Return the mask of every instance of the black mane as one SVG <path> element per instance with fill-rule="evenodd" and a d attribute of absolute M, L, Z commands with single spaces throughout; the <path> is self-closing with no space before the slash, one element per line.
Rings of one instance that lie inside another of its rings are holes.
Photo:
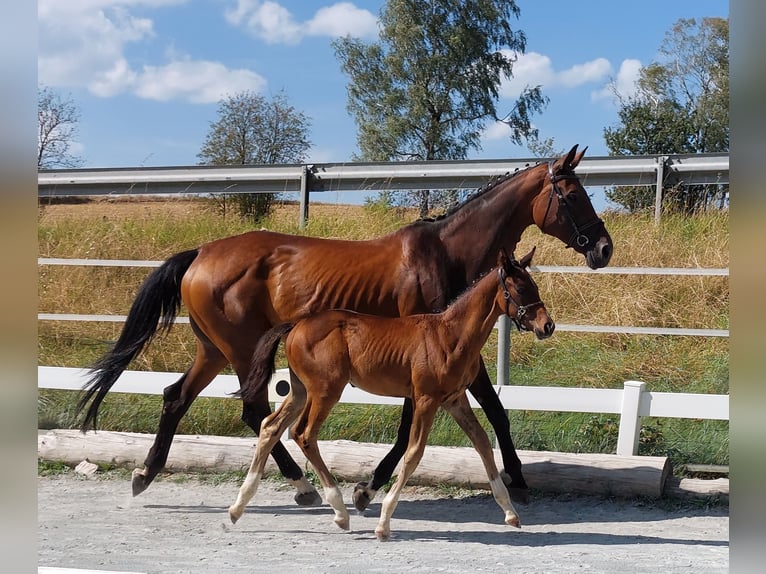
<path fill-rule="evenodd" d="M 460 203 L 452 207 L 444 213 L 434 217 L 427 217 L 419 218 L 416 222 L 434 222 L 442 220 L 450 216 L 462 208 L 467 204 L 481 197 L 497 186 L 516 176 L 517 175 L 530 169 L 538 164 L 528 165 L 523 169 L 517 169 L 512 172 L 507 172 L 502 175 L 494 176 L 485 184 Z"/>

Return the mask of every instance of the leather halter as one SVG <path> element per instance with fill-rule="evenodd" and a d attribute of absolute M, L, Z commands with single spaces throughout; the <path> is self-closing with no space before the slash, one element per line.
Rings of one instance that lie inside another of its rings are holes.
<path fill-rule="evenodd" d="M 543 221 L 545 223 L 552 201 L 554 193 L 558 199 L 559 207 L 564 207 L 563 211 L 573 230 L 572 235 L 567 243 L 567 247 L 572 247 L 576 244 L 579 247 L 584 248 L 592 241 L 583 231 L 597 225 L 603 225 L 603 219 L 597 218 L 581 227 L 577 225 L 561 190 L 556 183 L 562 180 L 578 180 L 577 176 L 573 173 L 567 173 L 556 175 L 553 169 L 554 161 L 548 163 L 548 174 L 551 181 L 551 192 Z"/>
<path fill-rule="evenodd" d="M 521 323 L 524 317 L 529 310 L 534 307 L 543 305 L 543 302 L 539 300 L 530 304 L 522 305 L 515 301 L 505 285 L 505 281 L 507 274 L 501 265 L 498 269 L 498 280 L 504 296 L 506 307 L 506 314 L 511 320 L 519 331 L 528 331 L 529 329 Z M 510 310 L 510 303 L 513 303 L 516 308 L 516 317 L 512 316 Z M 519 265 L 515 261 L 511 264 Z"/>

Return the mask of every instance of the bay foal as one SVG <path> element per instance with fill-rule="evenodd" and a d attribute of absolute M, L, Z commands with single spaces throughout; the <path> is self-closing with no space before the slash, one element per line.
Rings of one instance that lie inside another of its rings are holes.
<path fill-rule="evenodd" d="M 505 523 L 519 528 L 520 522 L 494 460 L 490 441 L 471 408 L 465 391 L 475 378 L 480 367 L 482 349 L 499 317 L 505 313 L 522 329 L 533 331 L 539 339 L 548 337 L 554 332 L 554 324 L 539 297 L 538 289 L 527 270 L 535 249 L 519 261 L 509 257 L 501 250 L 498 256 L 498 266 L 483 277 L 441 313 L 389 318 L 343 310 L 330 310 L 309 316 L 294 324 L 284 323 L 265 333 L 256 347 L 249 375 L 239 393 L 245 404 L 262 400 L 273 371 L 276 351 L 282 338 L 286 335 L 285 350 L 291 377 L 291 392 L 278 409 L 263 421 L 252 463 L 235 502 L 228 510 L 233 523 L 241 517 L 248 502 L 256 493 L 268 455 L 285 430 L 297 419 L 293 432 L 294 439 L 318 474 L 327 501 L 335 511 L 335 523 L 342 529 L 349 529 L 349 516 L 336 481 L 321 457 L 317 442 L 320 428 L 348 382 L 373 394 L 410 398 L 413 404 L 413 419 L 401 472 L 382 503 L 381 516 L 375 532 L 378 539 L 385 540 L 390 537 L 390 521 L 402 489 L 422 458 L 428 435 L 439 406 L 448 411 L 467 434 L 482 459 L 495 500 L 505 513 Z"/>

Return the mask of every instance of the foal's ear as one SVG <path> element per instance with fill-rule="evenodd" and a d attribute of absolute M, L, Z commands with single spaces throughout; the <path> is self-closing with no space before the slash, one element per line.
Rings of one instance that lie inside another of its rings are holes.
<path fill-rule="evenodd" d="M 497 266 L 502 268 L 506 268 L 509 266 L 510 262 L 514 260 L 513 256 L 509 257 L 505 248 L 501 247 L 498 253 L 497 262 Z"/>
<path fill-rule="evenodd" d="M 522 268 L 527 268 L 531 265 L 532 258 L 536 249 L 536 246 L 533 246 L 530 252 L 522 258 L 519 262 Z"/>

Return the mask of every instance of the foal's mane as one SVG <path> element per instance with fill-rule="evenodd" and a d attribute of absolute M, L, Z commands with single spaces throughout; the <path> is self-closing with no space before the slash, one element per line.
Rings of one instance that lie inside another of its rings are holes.
<path fill-rule="evenodd" d="M 434 222 L 442 220 L 450 216 L 464 207 L 468 204 L 478 199 L 499 185 L 539 165 L 539 163 L 528 165 L 523 169 L 518 168 L 512 172 L 507 172 L 502 175 L 494 176 L 485 184 L 479 188 L 464 200 L 458 204 L 452 207 L 444 213 L 434 217 L 429 217 L 419 218 L 416 222 Z"/>

